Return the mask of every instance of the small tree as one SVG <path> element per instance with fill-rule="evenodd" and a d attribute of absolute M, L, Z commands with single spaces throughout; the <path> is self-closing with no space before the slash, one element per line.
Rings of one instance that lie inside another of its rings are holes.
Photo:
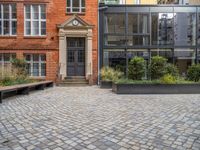
<path fill-rule="evenodd" d="M 167 63 L 167 59 L 163 57 L 157 56 L 153 56 L 155 57 L 152 57 L 150 65 L 150 71 L 151 79 L 159 79 L 164 76 L 165 72 L 165 68 Z"/>
<path fill-rule="evenodd" d="M 128 77 L 133 80 L 141 80 L 142 78 L 143 76 L 144 78 L 145 68 L 145 62 L 144 58 L 140 57 L 134 57 L 134 59 L 133 57 L 129 63 L 128 72 Z"/>
<path fill-rule="evenodd" d="M 187 75 L 188 80 L 198 82 L 200 81 L 200 64 L 198 64 L 194 65 L 196 64 L 193 65 L 188 68 Z"/>

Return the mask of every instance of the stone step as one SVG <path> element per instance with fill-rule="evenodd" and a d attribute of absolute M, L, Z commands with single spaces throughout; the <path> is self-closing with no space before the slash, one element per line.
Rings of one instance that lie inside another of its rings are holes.
<path fill-rule="evenodd" d="M 70 86 L 88 86 L 89 85 L 89 81 L 84 79 L 66 79 L 62 81 L 61 81 L 56 85 L 59 86 L 63 86 L 61 87 L 65 86 L 63 87 Z"/>

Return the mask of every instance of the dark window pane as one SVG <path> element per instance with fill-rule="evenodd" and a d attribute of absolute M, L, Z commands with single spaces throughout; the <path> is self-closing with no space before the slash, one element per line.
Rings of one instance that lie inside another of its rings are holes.
<path fill-rule="evenodd" d="M 39 35 L 39 21 L 33 21 L 33 31 L 32 29 L 33 33 L 31 34 L 35 35 Z"/>
<path fill-rule="evenodd" d="M 26 35 L 31 35 L 31 22 L 30 21 L 26 21 L 26 25 L 25 23 L 26 27 Z"/>
<path fill-rule="evenodd" d="M 41 54 L 40 57 L 41 57 L 41 61 L 46 61 L 46 55 L 45 54 Z"/>
<path fill-rule="evenodd" d="M 71 0 L 67 0 L 67 7 L 70 7 L 71 6 L 70 1 L 71 3 Z"/>
<path fill-rule="evenodd" d="M 38 6 L 40 5 L 34 5 L 32 6 L 33 14 L 33 19 L 39 19 L 39 7 Z"/>
<path fill-rule="evenodd" d="M 30 19 L 31 17 L 31 9 L 30 5 L 26 5 L 25 8 L 26 15 L 26 19 Z"/>
<path fill-rule="evenodd" d="M 33 76 L 39 76 L 39 64 L 37 63 L 33 63 Z"/>
<path fill-rule="evenodd" d="M 46 35 L 46 22 L 41 22 L 41 35 Z"/>
<path fill-rule="evenodd" d="M 12 19 L 16 19 L 17 18 L 16 5 L 14 4 L 11 5 L 12 11 Z"/>
<path fill-rule="evenodd" d="M 9 35 L 10 31 L 9 33 L 9 21 L 5 21 L 4 19 L 4 28 L 3 26 L 4 31 L 4 35 Z"/>
<path fill-rule="evenodd" d="M 39 61 L 39 54 L 33 54 L 33 61 Z"/>
<path fill-rule="evenodd" d="M 69 49 L 68 54 L 68 62 L 74 62 L 75 61 L 74 58 L 74 51 L 70 51 Z"/>
<path fill-rule="evenodd" d="M 73 2 L 72 6 L 75 7 L 79 7 L 79 0 L 72 0 L 72 4 Z"/>
<path fill-rule="evenodd" d="M 149 15 L 147 14 L 139 14 L 139 33 L 144 33 L 142 34 L 149 33 Z"/>
<path fill-rule="evenodd" d="M 40 5 L 41 7 L 41 19 L 46 19 L 46 9 L 45 5 Z"/>
<path fill-rule="evenodd" d="M 26 66 L 26 70 L 29 75 L 31 75 L 31 67 L 30 63 L 27 63 Z"/>
<path fill-rule="evenodd" d="M 12 35 L 16 35 L 17 29 L 17 22 L 16 21 L 12 21 Z"/>
<path fill-rule="evenodd" d="M 82 0 L 82 7 L 85 7 L 85 0 Z"/>
<path fill-rule="evenodd" d="M 110 46 L 121 46 L 125 45 L 126 41 L 124 36 L 105 36 L 105 45 Z"/>
<path fill-rule="evenodd" d="M 47 64 L 43 63 L 41 65 L 41 76 L 46 76 L 46 65 Z"/>
<path fill-rule="evenodd" d="M 10 61 L 10 54 L 4 54 L 4 61 Z"/>
<path fill-rule="evenodd" d="M 85 62 L 85 51 L 80 50 L 79 52 L 78 50 L 78 62 L 81 62 L 79 63 L 84 62 Z"/>
<path fill-rule="evenodd" d="M 129 14 L 128 17 L 128 33 L 137 33 L 138 31 L 138 15 L 136 14 Z"/>
<path fill-rule="evenodd" d="M 31 61 L 31 55 L 27 54 L 25 56 L 26 61 Z"/>
<path fill-rule="evenodd" d="M 9 5 L 8 4 L 4 4 L 3 7 L 3 11 L 4 15 L 3 13 L 4 19 L 9 19 Z"/>

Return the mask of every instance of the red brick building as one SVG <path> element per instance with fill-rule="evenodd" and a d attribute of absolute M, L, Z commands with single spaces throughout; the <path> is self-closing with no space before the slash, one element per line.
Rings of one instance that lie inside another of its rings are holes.
<path fill-rule="evenodd" d="M 13 57 L 26 59 L 27 63 L 27 68 L 30 76 L 37 78 L 43 78 L 49 80 L 63 79 L 66 77 L 85 77 L 94 83 L 97 81 L 98 51 L 98 7 L 98 0 L 0 0 L 0 62 L 4 67 Z"/>

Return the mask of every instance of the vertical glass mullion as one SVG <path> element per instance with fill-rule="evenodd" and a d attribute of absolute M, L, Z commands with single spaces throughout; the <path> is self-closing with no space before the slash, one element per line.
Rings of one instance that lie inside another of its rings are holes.
<path fill-rule="evenodd" d="M 4 35 L 4 12 L 3 14 L 4 10 L 4 5 L 2 3 L 1 7 L 2 7 L 1 11 L 2 9 L 2 35 Z"/>
<path fill-rule="evenodd" d="M 38 16 L 39 19 L 39 34 L 41 37 L 41 5 L 38 5 L 39 9 L 39 15 L 38 13 L 39 17 Z"/>
<path fill-rule="evenodd" d="M 9 3 L 9 35 L 13 34 L 12 33 L 12 7 Z"/>
<path fill-rule="evenodd" d="M 31 27 L 30 32 L 31 37 L 33 34 L 33 9 L 31 4 L 30 7 L 30 25 L 31 23 L 30 29 Z"/>

